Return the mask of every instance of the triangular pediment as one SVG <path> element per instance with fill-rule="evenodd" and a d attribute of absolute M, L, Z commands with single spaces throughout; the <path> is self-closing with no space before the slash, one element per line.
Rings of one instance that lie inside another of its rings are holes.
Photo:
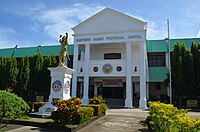
<path fill-rule="evenodd" d="M 137 31 L 146 29 L 146 22 L 144 22 L 140 20 L 127 15 L 117 11 L 109 8 L 106 8 L 82 22 L 73 28 L 71 29 L 74 31 L 75 35 L 82 34 L 90 34 L 101 33 L 120 32 Z"/>

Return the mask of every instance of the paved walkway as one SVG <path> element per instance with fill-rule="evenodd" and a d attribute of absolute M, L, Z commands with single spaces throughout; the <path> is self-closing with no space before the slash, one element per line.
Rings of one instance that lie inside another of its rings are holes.
<path fill-rule="evenodd" d="M 143 125 L 142 121 L 145 121 L 146 118 L 148 114 L 147 114 L 148 112 L 144 110 L 140 109 L 109 109 L 104 117 L 101 118 L 89 125 L 85 127 L 78 131 L 79 132 L 139 132 L 139 131 L 143 132 L 147 132 L 147 126 Z"/>
<path fill-rule="evenodd" d="M 106 115 L 95 121 L 91 124 L 79 130 L 78 132 L 147 132 L 147 126 L 146 126 L 140 121 L 144 121 L 146 118 L 148 114 L 148 111 L 140 109 L 135 108 L 133 109 L 109 109 L 106 114 Z M 7 125 L 9 126 L 2 130 L 4 131 L 15 132 L 30 132 L 34 131 L 35 132 L 60 132 L 57 130 L 49 129 L 36 127 L 30 126 L 17 125 L 13 124 L 9 124 Z M 189 115 L 193 117 L 198 118 L 200 117 L 200 112 L 189 112 Z M 47 119 L 37 118 L 32 118 L 31 121 L 38 122 L 43 122 L 47 121 Z"/>

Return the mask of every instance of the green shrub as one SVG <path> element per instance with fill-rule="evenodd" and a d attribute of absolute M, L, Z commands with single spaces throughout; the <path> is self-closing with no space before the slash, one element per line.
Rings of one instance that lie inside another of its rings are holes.
<path fill-rule="evenodd" d="M 89 107 L 82 107 L 80 106 L 82 101 L 81 100 L 81 99 L 74 97 L 74 98 L 67 100 L 57 100 L 53 101 L 53 106 L 54 104 L 57 108 L 57 111 L 53 111 L 51 115 L 51 117 L 54 121 L 55 122 L 66 124 L 73 124 L 73 125 L 82 123 L 91 119 L 91 118 L 94 114 L 94 112 L 93 108 Z"/>
<path fill-rule="evenodd" d="M 79 117 L 81 119 L 77 120 L 80 122 L 76 122 L 79 124 L 90 120 L 94 115 L 94 109 L 91 107 L 80 107 L 80 111 L 78 112 L 80 112 Z"/>
<path fill-rule="evenodd" d="M 93 108 L 94 110 L 94 116 L 101 116 L 105 115 L 106 111 L 108 108 L 106 104 L 90 104 L 89 106 Z"/>
<path fill-rule="evenodd" d="M 23 115 L 24 115 L 28 112 L 29 108 L 29 107 L 25 101 L 21 98 L 16 95 L 15 94 L 4 91 L 0 91 L 0 122 L 4 121 L 13 120 L 22 116 Z"/>
<path fill-rule="evenodd" d="M 95 97 L 91 99 L 90 98 L 90 103 L 89 104 L 91 105 L 88 105 L 94 109 L 94 116 L 100 116 L 105 115 L 106 111 L 108 108 L 108 107 L 105 103 L 104 104 L 105 100 L 102 100 L 104 99 L 100 96 L 96 97 Z"/>
<path fill-rule="evenodd" d="M 104 101 L 103 98 L 100 96 L 92 98 L 91 97 L 89 104 L 101 104 L 105 103 L 105 99 Z"/>
<path fill-rule="evenodd" d="M 191 118 L 188 114 L 188 110 L 178 109 L 171 104 L 166 104 L 158 102 L 149 102 L 150 107 L 149 110 L 149 114 L 152 121 L 154 125 L 154 129 L 157 131 L 166 132 L 164 131 L 171 132 L 177 131 L 186 132 L 195 132 L 200 130 L 200 119 Z"/>

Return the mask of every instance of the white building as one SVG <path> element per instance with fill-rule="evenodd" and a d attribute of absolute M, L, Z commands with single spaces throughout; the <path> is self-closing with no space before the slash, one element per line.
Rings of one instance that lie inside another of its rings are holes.
<path fill-rule="evenodd" d="M 105 9 L 84 21 L 73 28 L 74 34 L 74 52 L 73 69 L 77 71 L 73 74 L 72 87 L 72 97 L 78 94 L 82 96 L 83 105 L 88 105 L 89 101 L 89 95 L 91 94 L 95 96 L 99 95 L 103 96 L 106 101 L 112 106 L 116 106 L 123 105 L 126 107 L 130 108 L 134 106 L 139 103 L 139 108 L 147 108 L 146 96 L 148 92 L 147 81 L 148 83 L 148 66 L 146 46 L 146 29 L 147 23 L 122 13 L 109 8 L 105 8 Z"/>

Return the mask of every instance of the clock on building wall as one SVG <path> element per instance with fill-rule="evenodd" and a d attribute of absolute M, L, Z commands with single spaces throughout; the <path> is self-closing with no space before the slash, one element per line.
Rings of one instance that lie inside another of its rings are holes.
<path fill-rule="evenodd" d="M 108 64 L 104 64 L 102 68 L 103 72 L 106 74 L 108 74 L 112 72 L 113 68 L 111 64 L 107 63 Z"/>

